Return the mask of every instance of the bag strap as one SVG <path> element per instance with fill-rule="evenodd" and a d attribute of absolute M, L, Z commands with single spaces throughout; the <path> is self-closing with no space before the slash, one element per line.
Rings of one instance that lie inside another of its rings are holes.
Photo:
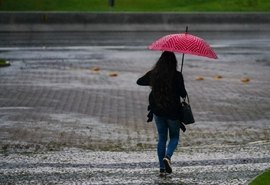
<path fill-rule="evenodd" d="M 188 93 L 187 94 L 185 98 L 182 98 L 184 102 L 185 102 L 189 104 L 190 104 Z M 187 102 L 186 101 L 187 98 Z"/>

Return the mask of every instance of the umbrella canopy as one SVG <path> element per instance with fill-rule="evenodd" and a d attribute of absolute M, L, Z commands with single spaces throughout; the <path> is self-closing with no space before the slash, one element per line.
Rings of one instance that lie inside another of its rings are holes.
<path fill-rule="evenodd" d="M 217 55 L 215 53 L 207 43 L 207 42 L 203 40 L 203 39 L 193 35 L 187 33 L 187 27 L 186 29 L 186 33 L 178 34 L 170 34 L 163 37 L 157 40 L 151 44 L 148 48 L 151 50 L 169 51 L 174 52 L 178 52 L 183 54 L 182 58 L 182 62 L 181 73 L 182 71 L 183 64 L 184 58 L 184 54 L 188 54 L 206 57 L 210 58 L 217 59 Z"/>
<path fill-rule="evenodd" d="M 154 50 L 169 51 L 195 55 L 207 57 L 215 59 L 217 58 L 216 54 L 204 40 L 196 36 L 186 33 L 182 33 L 184 34 L 173 34 L 167 35 L 163 37 L 152 43 L 149 47 L 149 49 Z"/>

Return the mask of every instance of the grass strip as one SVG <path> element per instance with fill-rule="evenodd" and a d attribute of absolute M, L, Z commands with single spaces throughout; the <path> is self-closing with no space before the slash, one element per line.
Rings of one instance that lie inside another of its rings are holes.
<path fill-rule="evenodd" d="M 76 11 L 97 12 L 101 11 L 130 12 L 199 12 L 197 11 L 204 12 L 270 12 L 270 0 L 157 0 L 115 0 L 114 7 L 109 6 L 108 0 L 41 0 L 0 0 L 0 11 Z"/>
<path fill-rule="evenodd" d="M 10 66 L 10 63 L 7 61 L 3 59 L 0 59 L 0 67 L 3 67 Z"/>
<path fill-rule="evenodd" d="M 270 169 L 269 169 L 254 179 L 249 185 L 269 185 L 270 181 Z"/>

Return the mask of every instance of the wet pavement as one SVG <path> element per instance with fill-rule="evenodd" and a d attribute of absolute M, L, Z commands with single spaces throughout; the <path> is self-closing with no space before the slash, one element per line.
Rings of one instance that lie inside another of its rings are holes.
<path fill-rule="evenodd" d="M 189 126 L 186 133 L 181 133 L 181 143 L 175 155 L 173 163 L 175 170 L 174 174 L 166 179 L 157 178 L 158 172 L 155 153 L 156 131 L 153 123 L 146 123 L 148 87 L 138 87 L 135 80 L 151 68 L 160 55 L 160 52 L 147 50 L 147 46 L 154 40 L 168 33 L 166 32 L 78 32 L 53 32 L 39 33 L 0 33 L 0 58 L 11 61 L 11 67 L 0 68 L 0 144 L 2 149 L 0 156 L 0 183 L 31 184 L 63 183 L 94 184 L 156 184 L 161 183 L 174 184 L 244 184 L 262 171 L 270 167 L 269 143 L 270 139 L 270 52 L 270 32 L 224 32 L 220 33 L 208 32 L 191 33 L 206 39 L 216 52 L 219 58 L 218 60 L 186 55 L 183 74 L 194 114 L 196 123 Z M 181 53 L 177 57 L 181 62 Z"/>

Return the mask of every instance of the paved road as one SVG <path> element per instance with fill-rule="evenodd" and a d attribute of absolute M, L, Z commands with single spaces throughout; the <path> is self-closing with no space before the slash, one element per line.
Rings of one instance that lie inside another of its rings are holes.
<path fill-rule="evenodd" d="M 146 46 L 167 32 L 147 32 L 59 33 L 0 33 L 0 58 L 10 59 L 11 67 L 0 68 L 0 142 L 2 149 L 0 171 L 3 175 L 0 182 L 24 183 L 24 177 L 33 183 L 58 182 L 49 179 L 55 178 L 62 182 L 69 183 L 73 180 L 57 171 L 58 167 L 82 178 L 84 183 L 94 182 L 99 185 L 106 178 L 115 183 L 124 179 L 128 182 L 151 183 L 156 174 L 155 161 L 156 130 L 153 124 L 145 123 L 146 115 L 148 88 L 135 86 L 136 79 L 150 69 L 159 56 L 161 52 L 147 51 Z M 268 32 L 244 32 L 228 33 L 203 32 L 193 33 L 207 40 L 218 54 L 219 60 L 190 56 L 186 56 L 184 67 L 184 77 L 197 124 L 189 126 L 187 132 L 181 135 L 181 145 L 175 157 L 175 167 L 179 169 L 171 179 L 170 183 L 219 184 L 223 182 L 229 184 L 244 183 L 269 166 L 269 155 L 270 125 L 270 82 L 270 64 L 269 57 L 270 41 Z M 88 150 L 119 151 L 115 153 L 101 153 L 111 159 L 104 159 L 102 165 L 108 164 L 109 172 L 98 167 L 93 169 L 89 178 L 87 172 L 92 169 L 98 154 Z M 65 163 L 71 163 L 75 160 L 73 154 L 79 155 L 80 159 L 84 158 L 90 169 L 78 166 L 79 172 L 71 170 Z M 60 163 L 56 170 L 52 170 L 41 164 L 54 162 L 63 155 L 66 161 Z M 39 176 L 35 178 L 32 170 L 41 158 Z M 144 152 L 131 152 L 127 154 L 120 151 L 138 151 L 150 150 L 150 159 L 145 156 Z M 127 162 L 129 166 L 123 176 L 121 170 Z M 87 150 L 72 151 L 71 146 Z M 187 163 L 182 160 L 183 156 L 190 156 Z M 251 79 L 248 83 L 241 82 L 241 78 Z M 137 168 L 131 165 L 139 159 Z M 137 179 L 140 175 L 149 180 Z M 181 171 L 183 166 L 191 171 Z M 215 75 L 221 75 L 222 79 L 216 79 Z M 115 166 L 118 160 L 123 165 Z M 195 80 L 199 76 L 205 80 Z M 123 159 L 116 157 L 129 155 Z M 192 162 L 200 158 L 202 162 Z M 222 178 L 214 177 L 218 173 Z M 49 150 L 58 152 L 46 153 Z M 184 177 L 178 180 L 178 175 Z M 9 180 L 10 174 L 14 177 Z M 202 181 L 207 175 L 206 181 Z"/>

